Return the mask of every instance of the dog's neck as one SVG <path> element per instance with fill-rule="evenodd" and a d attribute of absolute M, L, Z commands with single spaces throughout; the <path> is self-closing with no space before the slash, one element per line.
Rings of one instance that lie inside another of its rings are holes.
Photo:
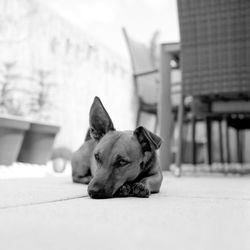
<path fill-rule="evenodd" d="M 85 137 L 85 141 L 91 140 L 92 138 L 90 133 L 90 129 L 88 129 L 86 134 Z"/>
<path fill-rule="evenodd" d="M 147 152 L 149 151 L 145 152 L 143 162 L 141 163 L 143 163 L 141 167 L 142 171 L 145 172 L 152 167 L 153 164 L 154 166 L 156 159 L 156 153 L 155 151 L 151 152 Z"/>

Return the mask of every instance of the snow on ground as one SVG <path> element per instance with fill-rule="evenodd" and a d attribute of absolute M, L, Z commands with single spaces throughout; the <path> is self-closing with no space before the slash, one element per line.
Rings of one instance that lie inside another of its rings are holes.
<path fill-rule="evenodd" d="M 71 166 L 70 162 L 67 162 L 65 170 L 61 173 L 55 172 L 53 168 L 53 162 L 49 161 L 46 165 L 41 165 L 16 162 L 10 166 L 0 165 L 0 180 L 3 179 L 29 178 L 38 178 L 52 176 L 58 177 L 62 177 L 71 176 L 72 172 Z M 188 175 L 195 176 L 199 175 L 206 176 L 218 174 L 221 175 L 229 174 L 236 175 L 234 174 L 246 175 L 250 175 L 250 164 L 224 164 L 214 163 L 211 168 L 207 165 L 202 164 L 195 166 L 188 164 L 184 164 L 182 167 L 182 175 Z M 171 165 L 171 172 L 174 172 L 174 165 Z"/>
<path fill-rule="evenodd" d="M 63 177 L 72 175 L 71 174 L 71 167 L 70 163 L 67 163 L 65 170 L 61 173 L 56 173 L 53 168 L 53 164 L 51 160 L 45 165 L 30 164 L 26 163 L 16 162 L 10 166 L 0 165 L 0 180 L 3 179 L 25 178 L 38 178 L 50 176 Z"/>

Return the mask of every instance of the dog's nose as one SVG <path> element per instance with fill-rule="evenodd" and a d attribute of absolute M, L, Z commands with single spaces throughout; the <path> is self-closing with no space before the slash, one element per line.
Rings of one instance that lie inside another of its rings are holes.
<path fill-rule="evenodd" d="M 88 193 L 91 198 L 97 199 L 101 199 L 110 198 L 112 197 L 112 193 L 107 192 L 105 189 L 103 189 L 99 188 L 94 185 L 89 185 L 88 189 Z"/>

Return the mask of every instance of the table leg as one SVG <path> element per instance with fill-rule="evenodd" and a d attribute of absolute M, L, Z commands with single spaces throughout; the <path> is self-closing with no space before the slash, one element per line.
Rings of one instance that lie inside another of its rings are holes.
<path fill-rule="evenodd" d="M 163 170 L 170 170 L 171 158 L 171 141 L 172 137 L 171 132 L 172 117 L 171 104 L 171 75 L 170 62 L 171 58 L 169 53 L 167 53 L 163 44 L 161 47 L 161 56 L 160 79 L 161 80 L 160 87 L 160 96 L 159 109 L 160 131 L 160 135 L 163 140 L 162 145 L 160 149 L 160 163 Z"/>

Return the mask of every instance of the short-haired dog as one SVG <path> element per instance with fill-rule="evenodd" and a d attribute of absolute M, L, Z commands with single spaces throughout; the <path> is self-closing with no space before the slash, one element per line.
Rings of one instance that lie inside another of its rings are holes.
<path fill-rule="evenodd" d="M 100 198 L 123 197 L 131 196 L 140 197 L 149 197 L 150 194 L 159 192 L 163 177 L 161 169 L 156 151 L 160 146 L 162 141 L 160 137 L 146 129 L 144 126 L 137 127 L 134 131 L 119 131 L 115 130 L 113 123 L 110 117 L 99 98 L 95 97 L 89 113 L 89 121 L 90 125 L 83 145 L 73 154 L 72 161 L 72 173 L 73 181 L 79 183 L 88 184 L 88 193 L 91 198 Z"/>

